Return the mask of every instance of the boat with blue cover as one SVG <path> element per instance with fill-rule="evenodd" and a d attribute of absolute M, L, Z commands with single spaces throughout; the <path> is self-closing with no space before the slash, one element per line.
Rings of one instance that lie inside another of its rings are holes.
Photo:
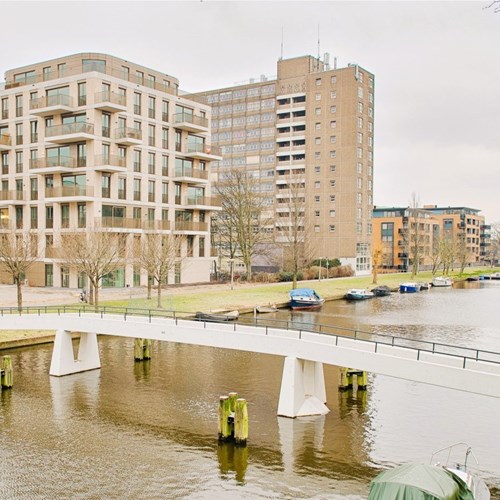
<path fill-rule="evenodd" d="M 315 290 L 308 288 L 301 288 L 297 289 L 294 289 L 289 292 L 291 303 L 290 301 L 290 306 L 292 310 L 307 309 L 318 309 L 324 304 L 324 299 L 319 296 Z"/>
<path fill-rule="evenodd" d="M 407 282 L 400 284 L 400 285 L 399 289 L 400 293 L 412 293 L 419 292 L 420 290 L 420 286 L 418 283 L 414 282 Z"/>

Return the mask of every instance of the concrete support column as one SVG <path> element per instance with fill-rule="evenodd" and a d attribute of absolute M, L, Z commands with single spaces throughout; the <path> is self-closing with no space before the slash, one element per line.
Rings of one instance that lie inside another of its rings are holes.
<path fill-rule="evenodd" d="M 325 404 L 326 400 L 326 393 L 324 380 L 323 367 L 322 363 L 308 361 L 290 357 L 286 357 L 284 364 L 278 409 L 278 415 L 293 418 L 301 416 L 316 415 L 322 415 L 328 413 L 329 411 Z"/>
<path fill-rule="evenodd" d="M 56 334 L 49 374 L 53 376 L 62 376 L 100 368 L 100 358 L 98 349 L 97 336 L 95 333 L 81 333 L 77 359 L 75 361 L 71 332 L 64 330 L 58 330 Z"/>

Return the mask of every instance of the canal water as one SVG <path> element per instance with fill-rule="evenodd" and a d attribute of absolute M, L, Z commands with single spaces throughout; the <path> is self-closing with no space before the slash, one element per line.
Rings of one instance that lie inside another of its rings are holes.
<path fill-rule="evenodd" d="M 15 387 L 0 394 L 0 499 L 63 499 L 268 498 L 361 499 L 367 496 L 370 481 L 381 469 L 410 461 L 429 463 L 432 452 L 461 441 L 470 444 L 479 463 L 477 470 L 493 490 L 493 498 L 500 499 L 500 400 L 371 374 L 367 391 L 337 392 L 338 368 L 325 366 L 329 415 L 319 417 L 292 419 L 276 417 L 283 358 L 178 344 L 155 343 L 151 362 L 133 364 L 133 340 L 108 337 L 99 338 L 102 369 L 60 378 L 48 377 L 52 345 L 10 351 L 15 369 Z M 321 312 L 277 312 L 268 318 L 330 324 L 500 352 L 500 282 L 485 282 L 452 289 L 437 289 L 410 295 L 397 294 L 360 303 L 337 301 L 325 304 Z M 233 390 L 249 401 L 250 436 L 247 448 L 217 444 L 217 409 L 219 396 Z"/>

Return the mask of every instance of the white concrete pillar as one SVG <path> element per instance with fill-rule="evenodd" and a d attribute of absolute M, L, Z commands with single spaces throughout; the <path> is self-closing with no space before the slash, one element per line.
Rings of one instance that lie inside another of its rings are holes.
<path fill-rule="evenodd" d="M 81 333 L 80 342 L 77 359 L 75 361 L 73 349 L 71 332 L 63 330 L 58 330 L 56 334 L 49 374 L 53 376 L 62 376 L 100 368 L 100 358 L 98 349 L 97 336 L 95 333 Z"/>
<path fill-rule="evenodd" d="M 284 363 L 278 410 L 278 415 L 293 418 L 300 416 L 317 415 L 322 415 L 328 413 L 329 411 L 325 404 L 326 400 L 326 394 L 322 363 L 313 362 L 290 357 L 286 357 Z"/>

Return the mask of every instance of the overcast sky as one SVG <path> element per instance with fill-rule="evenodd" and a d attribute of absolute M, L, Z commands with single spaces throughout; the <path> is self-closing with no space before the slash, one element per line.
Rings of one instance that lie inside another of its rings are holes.
<path fill-rule="evenodd" d="M 481 209 L 488 222 L 500 221 L 500 14 L 484 8 L 491 1 L 449 2 L 221 2 L 206 0 L 200 2 L 1 2 L 0 71 L 78 52 L 105 52 L 179 77 L 181 89 L 198 91 L 227 86 L 262 74 L 275 75 L 284 28 L 284 58 L 318 53 L 318 24 L 320 36 L 320 50 L 338 58 L 339 68 L 355 62 L 374 73 L 376 78 L 375 109 L 375 167 L 374 204 L 407 206 L 414 192 L 422 203 L 446 206 L 466 206 Z"/>

